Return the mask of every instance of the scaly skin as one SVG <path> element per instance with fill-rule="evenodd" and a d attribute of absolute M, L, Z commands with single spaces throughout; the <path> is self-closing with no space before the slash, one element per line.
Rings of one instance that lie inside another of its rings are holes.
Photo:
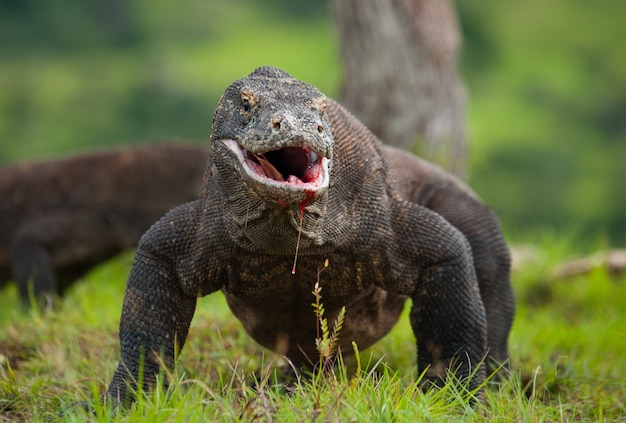
<path fill-rule="evenodd" d="M 387 161 L 394 177 L 399 195 L 406 200 L 417 203 L 438 213 L 465 235 L 471 247 L 478 283 L 486 312 L 489 355 L 487 363 L 492 371 L 504 365 L 504 370 L 508 370 L 508 337 L 511 327 L 515 310 L 514 296 L 510 282 L 510 254 L 502 235 L 497 217 L 488 207 L 483 204 L 467 185 L 453 175 L 434 165 L 416 157 L 406 151 L 385 146 Z"/>
<path fill-rule="evenodd" d="M 173 207 L 198 197 L 209 153 L 206 147 L 161 143 L 161 144 L 78 155 L 60 159 L 0 166 L 0 276 L 0 286 L 12 279 L 17 283 L 21 299 L 28 303 L 30 282 L 35 296 L 40 299 L 61 295 L 70 284 L 95 265 L 126 249 L 134 248 L 143 233 L 165 213 Z"/>
<path fill-rule="evenodd" d="M 475 228 L 459 217 L 458 229 L 439 214 L 418 204 L 418 199 L 446 198 L 446 191 L 434 196 L 425 195 L 427 184 L 418 181 L 420 161 L 387 148 L 343 108 L 312 87 L 275 68 L 264 67 L 229 85 L 219 102 L 212 126 L 212 165 L 207 170 L 202 198 L 170 211 L 142 237 L 128 281 L 120 327 L 121 358 L 106 395 L 113 401 L 132 400 L 131 388 L 136 389 L 140 365 L 143 358 L 143 389 L 149 389 L 155 382 L 161 360 L 169 367 L 174 363 L 174 352 L 183 348 L 198 297 L 222 290 L 234 314 L 257 343 L 301 363 L 312 362 L 317 357 L 315 316 L 310 306 L 318 269 L 328 260 L 329 266 L 320 275 L 326 317 L 333 320 L 344 305 L 346 313 L 339 344 L 344 354 L 350 352 L 352 340 L 363 350 L 383 337 L 395 324 L 407 298 L 414 302 L 409 316 L 417 341 L 419 372 L 425 371 L 428 382 L 441 383 L 449 367 L 473 389 L 486 378 L 482 361 L 488 354 L 487 314 L 497 336 L 492 345 L 504 345 L 493 358 L 499 362 L 507 358 L 506 339 L 512 316 L 512 297 L 504 296 L 506 315 L 485 313 L 484 303 L 493 304 L 489 298 L 481 298 L 472 257 L 472 248 L 461 231 L 463 225 L 476 234 L 476 251 L 488 258 L 490 275 L 479 279 L 489 287 L 483 294 L 489 296 L 493 288 L 509 293 L 508 256 L 494 216 L 461 184 L 449 184 L 451 197 L 460 201 L 461 209 L 434 204 L 444 216 L 446 211 L 455 219 L 467 210 L 469 221 L 480 222 Z M 407 165 L 407 169 L 391 169 L 390 165 Z"/>

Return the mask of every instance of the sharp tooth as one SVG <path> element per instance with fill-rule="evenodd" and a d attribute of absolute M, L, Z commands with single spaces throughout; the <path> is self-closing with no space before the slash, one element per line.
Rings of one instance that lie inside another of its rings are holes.
<path fill-rule="evenodd" d="M 309 151 L 307 155 L 308 157 L 308 166 L 309 168 L 313 166 L 318 163 L 319 159 L 319 157 L 315 152 L 311 151 Z"/>

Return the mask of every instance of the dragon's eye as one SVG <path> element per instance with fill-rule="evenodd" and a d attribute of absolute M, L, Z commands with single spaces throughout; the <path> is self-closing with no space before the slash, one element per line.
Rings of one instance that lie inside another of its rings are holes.
<path fill-rule="evenodd" d="M 243 101 L 243 108 L 244 112 L 248 112 L 249 111 L 251 107 L 250 102 L 246 99 L 244 100 Z"/>

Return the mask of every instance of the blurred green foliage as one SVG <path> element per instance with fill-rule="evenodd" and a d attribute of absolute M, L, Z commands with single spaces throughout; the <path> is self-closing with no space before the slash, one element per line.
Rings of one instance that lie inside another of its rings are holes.
<path fill-rule="evenodd" d="M 506 226 L 513 224 L 519 230 L 536 225 L 574 228 L 589 239 L 600 238 L 613 245 L 626 244 L 626 189 L 622 186 L 626 176 L 626 52 L 620 43 L 626 36 L 626 27 L 622 22 L 626 12 L 626 2 L 603 0 L 594 3 L 532 0 L 513 3 L 490 1 L 479 4 L 463 0 L 458 3 L 465 25 L 465 41 L 464 72 L 468 79 L 471 96 L 470 118 L 473 174 L 472 183 L 488 203 L 498 210 Z"/>
<path fill-rule="evenodd" d="M 190 0 L 181 4 L 164 0 L 89 0 L 75 1 L 0 0 L 0 163 L 62 155 L 97 148 L 170 138 L 207 142 L 213 109 L 225 85 L 260 65 L 275 64 L 337 98 L 341 77 L 341 66 L 328 1 L 282 0 L 255 2 L 248 0 Z M 520 239 L 533 227 L 575 228 L 595 245 L 599 238 L 612 245 L 626 245 L 626 190 L 621 185 L 626 179 L 626 54 L 622 44 L 626 36 L 626 2 L 619 0 L 599 0 L 593 3 L 575 0 L 509 2 L 457 0 L 465 42 L 462 70 L 470 96 L 469 117 L 471 152 L 471 184 L 499 214 L 506 229 Z"/>
<path fill-rule="evenodd" d="M 221 93 L 232 80 L 246 75 L 257 66 L 268 64 L 280 66 L 328 91 L 335 91 L 339 74 L 332 26 L 325 6 L 314 9 L 310 3 L 273 0 L 259 4 L 244 0 L 187 1 L 184 6 L 163 0 L 86 0 L 78 3 L 71 1 L 1 0 L 0 5 L 0 91 L 0 163 L 54 156 L 100 147 L 171 138 L 205 142 L 208 137 L 213 110 Z"/>

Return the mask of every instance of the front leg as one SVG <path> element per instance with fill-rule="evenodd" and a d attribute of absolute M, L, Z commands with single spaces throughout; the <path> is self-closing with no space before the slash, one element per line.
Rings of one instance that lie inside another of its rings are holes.
<path fill-rule="evenodd" d="M 445 380 L 447 371 L 452 371 L 460 381 L 469 381 L 469 389 L 477 388 L 485 379 L 484 359 L 487 352 L 487 330 L 484 306 L 481 299 L 474 268 L 469 244 L 463 235 L 439 215 L 422 207 L 399 201 L 395 208 L 394 230 L 397 235 L 397 253 L 400 260 L 397 265 L 404 271 L 398 280 L 402 291 L 412 297 L 413 304 L 410 314 L 410 322 L 417 340 L 418 368 L 420 374 L 425 371 L 426 381 L 439 385 Z"/>
<path fill-rule="evenodd" d="M 29 219 L 16 228 L 11 241 L 12 271 L 23 304 L 29 304 L 31 287 L 35 298 L 42 304 L 51 305 L 55 295 L 62 295 L 64 286 L 71 282 L 72 276 L 79 277 L 88 266 L 113 255 L 119 248 L 110 228 L 97 214 L 88 211 L 80 210 L 73 213 L 67 211 L 47 214 L 34 219 Z M 62 284 L 66 273 L 70 277 L 66 284 Z M 65 270 L 64 274 L 56 274 L 60 270 Z"/>
<path fill-rule="evenodd" d="M 120 340 L 121 354 L 119 363 L 107 392 L 109 400 L 125 403 L 134 400 L 134 394 L 141 380 L 141 389 L 148 390 L 153 386 L 162 364 L 170 368 L 174 365 L 175 353 L 183 347 L 196 306 L 196 298 L 185 294 L 179 283 L 177 273 L 171 264 L 163 258 L 151 254 L 140 247 L 137 251 L 124 297 L 120 326 Z"/>
<path fill-rule="evenodd" d="M 31 283 L 32 285 L 32 293 L 34 297 L 40 305 L 49 308 L 52 306 L 54 294 L 57 292 L 57 276 L 49 252 L 35 236 L 25 236 L 20 233 L 14 239 L 11 246 L 11 260 L 12 274 L 18 288 L 18 292 L 23 305 L 28 305 L 31 295 Z"/>
<path fill-rule="evenodd" d="M 485 380 L 485 368 L 483 361 L 487 353 L 486 342 L 486 322 L 484 308 L 477 289 L 462 281 L 466 278 L 456 270 L 464 267 L 451 262 L 432 265 L 425 273 L 422 279 L 421 289 L 412 296 L 413 305 L 410 314 L 410 322 L 417 340 L 418 366 L 420 373 L 425 370 L 425 385 L 440 385 L 446 378 L 448 371 L 452 371 L 457 379 L 463 382 L 469 381 L 469 389 L 474 390 Z"/>

